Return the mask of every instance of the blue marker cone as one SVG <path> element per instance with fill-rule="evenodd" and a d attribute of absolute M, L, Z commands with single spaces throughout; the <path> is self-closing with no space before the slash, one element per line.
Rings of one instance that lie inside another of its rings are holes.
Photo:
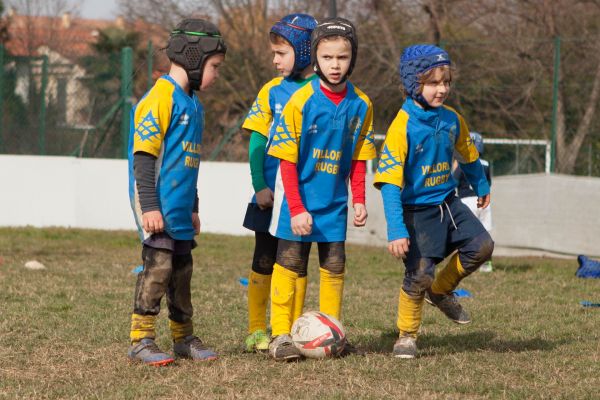
<path fill-rule="evenodd" d="M 453 292 L 456 297 L 463 297 L 468 298 L 473 297 L 471 293 L 467 290 L 462 288 L 460 288 L 453 291 Z"/>
<path fill-rule="evenodd" d="M 600 308 L 600 303 L 596 303 L 589 301 L 580 301 L 580 304 L 584 307 L 593 307 Z"/>
<path fill-rule="evenodd" d="M 137 275 L 141 272 L 142 272 L 144 268 L 143 265 L 140 265 L 136 267 L 131 271 L 133 273 L 131 274 Z"/>

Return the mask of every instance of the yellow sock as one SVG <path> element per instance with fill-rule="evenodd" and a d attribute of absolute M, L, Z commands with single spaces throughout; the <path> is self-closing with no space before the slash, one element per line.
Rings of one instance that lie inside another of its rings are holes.
<path fill-rule="evenodd" d="M 275 262 L 272 278 L 271 291 L 271 319 L 272 335 L 277 336 L 283 334 L 289 334 L 291 330 L 293 310 L 294 306 L 294 296 L 298 274 L 285 268 Z"/>
<path fill-rule="evenodd" d="M 156 316 L 150 315 L 140 315 L 134 313 L 131 318 L 131 322 L 130 339 L 132 344 L 139 342 L 143 339 L 148 338 L 155 339 L 155 324 Z"/>
<path fill-rule="evenodd" d="M 169 319 L 169 324 L 173 341 L 173 342 L 177 343 L 178 342 L 183 341 L 184 338 L 193 334 L 193 325 L 191 320 L 185 323 L 180 323 Z"/>
<path fill-rule="evenodd" d="M 320 267 L 320 294 L 319 298 L 320 304 L 320 311 L 326 314 L 330 315 L 339 320 L 341 317 L 342 299 L 343 295 L 344 277 L 344 273 L 338 274 L 334 274 L 327 270 Z"/>
<path fill-rule="evenodd" d="M 296 282 L 293 305 L 292 324 L 301 316 L 303 311 L 306 291 L 307 285 L 307 276 L 302 277 L 297 277 Z"/>
<path fill-rule="evenodd" d="M 266 331 L 266 317 L 267 305 L 269 297 L 271 282 L 271 275 L 266 275 L 260 274 L 254 271 L 250 272 L 248 287 L 248 311 L 249 333 L 252 333 L 258 330 Z"/>
<path fill-rule="evenodd" d="M 444 268 L 438 272 L 431 286 L 431 291 L 436 294 L 447 294 L 453 291 L 457 287 L 459 283 L 467 274 L 459 261 L 458 254 L 454 254 Z"/>
<path fill-rule="evenodd" d="M 410 296 L 401 288 L 399 298 L 397 326 L 401 335 L 410 335 L 416 337 L 421 323 L 423 302 L 424 300 L 424 295 L 417 298 Z"/>

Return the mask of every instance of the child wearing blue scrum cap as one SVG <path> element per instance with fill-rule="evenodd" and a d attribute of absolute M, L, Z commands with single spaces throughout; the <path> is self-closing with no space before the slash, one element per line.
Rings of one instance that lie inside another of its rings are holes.
<path fill-rule="evenodd" d="M 477 204 L 478 197 L 468 181 L 466 176 L 456 161 L 454 162 L 453 175 L 458 184 L 456 191 L 457 195 L 460 199 L 471 211 L 479 220 L 487 231 L 491 233 L 492 229 L 492 213 L 491 206 L 484 208 L 479 208 Z M 492 185 L 490 166 L 489 162 L 483 158 L 484 152 L 484 143 L 481 134 L 476 132 L 471 132 L 470 136 L 480 156 L 480 161 L 483 167 L 487 179 L 490 186 Z M 480 272 L 492 272 L 493 269 L 491 260 L 487 260 L 479 269 Z"/>
<path fill-rule="evenodd" d="M 475 216 L 455 195 L 456 183 L 452 176 L 452 161 L 455 156 L 478 197 L 478 206 L 484 208 L 490 204 L 490 190 L 477 151 L 470 137 L 466 122 L 458 112 L 444 104 L 449 94 L 452 75 L 450 57 L 444 50 L 432 45 L 421 44 L 408 47 L 402 53 L 399 70 L 407 98 L 388 130 L 373 184 L 381 190 L 388 230 L 388 249 L 393 256 L 404 259 L 405 275 L 400 292 L 397 325 L 400 333 L 393 349 L 394 357 L 413 358 L 417 355 L 416 341 L 421 321 L 422 307 L 425 300 L 436 306 L 451 320 L 460 324 L 470 323 L 470 317 L 451 293 L 463 278 L 470 274 L 491 257 L 494 244 L 489 234 Z M 435 275 L 435 266 L 456 250 L 446 267 Z"/>
<path fill-rule="evenodd" d="M 269 32 L 269 36 L 274 65 L 280 75 L 265 84 L 259 92 L 242 127 L 250 133 L 249 156 L 252 184 L 255 192 L 248 206 L 243 226 L 255 232 L 255 247 L 248 287 L 248 335 L 245 340 L 245 348 L 247 352 L 268 350 L 270 339 L 266 332 L 266 312 L 270 291 L 273 268 L 276 258 L 278 240 L 268 232 L 273 208 L 273 195 L 279 163 L 278 159 L 267 154 L 270 147 L 272 131 L 277 125 L 282 111 L 292 94 L 312 80 L 314 76 L 311 66 L 311 34 L 317 23 L 314 17 L 306 14 L 289 14 L 274 24 Z M 295 302 L 296 318 L 302 312 L 306 283 L 306 275 L 298 281 L 297 297 Z"/>

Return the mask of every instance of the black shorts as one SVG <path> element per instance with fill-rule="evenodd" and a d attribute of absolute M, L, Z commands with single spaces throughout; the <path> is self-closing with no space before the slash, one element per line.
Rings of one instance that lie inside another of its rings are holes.
<path fill-rule="evenodd" d="M 149 237 L 143 241 L 143 245 L 157 249 L 162 249 L 172 251 L 176 255 L 180 255 L 189 254 L 198 244 L 193 240 L 176 240 L 170 237 L 170 235 L 165 232 L 162 232 L 153 234 Z"/>
<path fill-rule="evenodd" d="M 440 206 L 414 206 L 406 205 L 403 209 L 405 222 L 410 238 L 409 251 L 407 255 L 407 259 L 431 258 L 441 260 L 460 247 L 464 245 L 478 235 L 486 231 L 481 223 L 465 204 L 464 205 L 452 192 Z"/>
<path fill-rule="evenodd" d="M 262 210 L 256 203 L 249 203 L 247 209 L 243 223 L 243 226 L 248 229 L 257 232 L 268 232 L 271 220 L 272 214 L 272 208 Z"/>

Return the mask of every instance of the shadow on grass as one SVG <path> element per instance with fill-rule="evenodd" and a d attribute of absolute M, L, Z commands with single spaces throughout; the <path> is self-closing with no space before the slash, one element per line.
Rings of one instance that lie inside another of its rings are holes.
<path fill-rule="evenodd" d="M 380 338 L 370 335 L 360 335 L 356 337 L 358 342 L 358 347 L 363 351 L 367 353 L 391 353 L 393 346 L 395 342 L 398 337 L 398 331 L 385 331 L 381 333 Z"/>
<path fill-rule="evenodd" d="M 554 349 L 560 344 L 558 340 L 554 342 L 535 337 L 524 340 L 514 339 L 503 339 L 497 336 L 497 334 L 488 330 L 478 331 L 447 335 L 423 335 L 420 339 L 420 347 L 424 350 L 423 354 L 432 353 L 437 353 L 441 347 L 453 352 L 488 351 L 499 353 L 531 351 L 549 351 Z"/>
<path fill-rule="evenodd" d="M 496 333 L 488 330 L 477 331 L 446 335 L 438 335 L 426 334 L 419 337 L 418 343 L 419 351 L 421 356 L 429 356 L 447 352 L 454 353 L 464 352 L 487 351 L 498 353 L 504 353 L 530 351 L 550 351 L 565 342 L 563 341 L 550 341 L 536 337 L 524 340 L 499 338 Z M 398 336 L 397 331 L 387 331 L 381 333 L 380 338 L 371 337 L 366 337 L 359 338 L 361 349 L 368 353 L 390 353 Z"/>

